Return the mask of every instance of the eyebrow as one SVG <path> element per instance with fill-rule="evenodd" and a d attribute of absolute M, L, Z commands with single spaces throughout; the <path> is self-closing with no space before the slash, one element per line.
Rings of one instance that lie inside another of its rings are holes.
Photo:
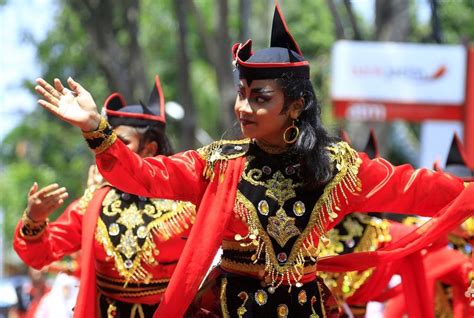
<path fill-rule="evenodd" d="M 260 88 L 256 87 L 258 88 L 255 88 L 251 89 L 251 92 L 254 93 L 270 93 L 274 92 L 274 90 L 262 87 Z"/>

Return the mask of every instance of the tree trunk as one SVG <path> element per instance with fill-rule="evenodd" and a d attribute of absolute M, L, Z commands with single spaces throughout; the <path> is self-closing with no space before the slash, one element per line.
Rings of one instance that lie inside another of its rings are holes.
<path fill-rule="evenodd" d="M 239 5 L 239 13 L 240 17 L 239 34 L 238 41 L 243 42 L 250 38 L 249 23 L 249 19 L 251 12 L 251 4 L 252 4 L 250 0 L 240 0 Z"/>
<path fill-rule="evenodd" d="M 432 33 L 434 41 L 437 43 L 442 43 L 442 35 L 440 22 L 439 17 L 439 5 L 438 0 L 430 0 L 431 10 L 432 13 L 431 16 Z"/>
<path fill-rule="evenodd" d="M 197 30 L 200 39 L 204 46 L 205 56 L 209 64 L 213 65 L 216 73 L 219 97 L 219 129 L 222 133 L 228 130 L 232 127 L 234 121 L 233 108 L 236 95 L 235 91 L 232 67 L 231 46 L 229 34 L 228 17 L 228 0 L 220 0 L 216 1 L 216 11 L 215 31 L 207 32 L 204 26 L 204 20 L 200 11 L 194 2 L 190 0 L 191 11 L 196 20 Z"/>
<path fill-rule="evenodd" d="M 339 39 L 346 39 L 343 25 L 339 14 L 337 10 L 337 8 L 333 0 L 327 0 L 327 3 L 334 21 L 335 30 L 336 38 Z"/>
<path fill-rule="evenodd" d="M 193 149 L 194 147 L 196 124 L 196 118 L 194 102 L 190 82 L 190 62 L 187 44 L 188 36 L 188 27 L 186 18 L 188 10 L 188 0 L 173 0 L 176 17 L 178 22 L 178 34 L 179 38 L 178 43 L 178 55 L 177 60 L 178 66 L 178 84 L 180 95 L 180 101 L 185 110 L 185 115 L 182 124 L 181 146 L 185 149 Z"/>
<path fill-rule="evenodd" d="M 407 40 L 410 30 L 409 7 L 409 0 L 376 0 L 375 5 L 375 10 L 376 14 L 375 19 L 375 39 L 378 41 L 388 41 L 399 42 Z"/>
<path fill-rule="evenodd" d="M 109 90 L 121 92 L 129 103 L 136 102 L 147 97 L 152 84 L 147 82 L 143 65 L 141 48 L 138 42 L 139 29 L 138 24 L 139 0 L 126 0 L 118 2 L 107 0 L 98 1 L 92 0 L 72 0 L 68 3 L 77 14 L 89 35 L 91 39 L 90 53 L 98 63 L 99 67 L 106 77 Z M 125 32 L 126 43 L 122 46 L 118 39 L 118 31 Z"/>
<path fill-rule="evenodd" d="M 346 8 L 349 17 L 349 21 L 353 30 L 353 39 L 356 40 L 362 40 L 362 35 L 355 16 L 353 11 L 352 2 L 349 0 L 344 0 L 344 4 Z"/>

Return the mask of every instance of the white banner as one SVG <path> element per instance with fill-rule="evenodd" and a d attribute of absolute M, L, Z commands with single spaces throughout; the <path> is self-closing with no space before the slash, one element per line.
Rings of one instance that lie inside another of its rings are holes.
<path fill-rule="evenodd" d="M 463 104 L 465 97 L 466 57 L 466 49 L 460 45 L 412 44 L 404 43 L 376 42 L 337 41 L 333 48 L 332 57 L 332 100 L 339 100 L 392 101 L 402 103 L 419 104 L 447 104 L 458 105 Z"/>

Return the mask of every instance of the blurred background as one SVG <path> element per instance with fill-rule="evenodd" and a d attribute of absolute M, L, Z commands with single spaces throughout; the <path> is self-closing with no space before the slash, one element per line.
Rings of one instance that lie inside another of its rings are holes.
<path fill-rule="evenodd" d="M 233 105 L 236 94 L 233 78 L 230 49 L 232 44 L 252 37 L 255 49 L 268 46 L 274 0 L 121 0 L 0 0 L 0 278 L 5 278 L 27 273 L 11 249 L 12 233 L 25 208 L 27 191 L 35 180 L 42 186 L 55 182 L 67 187 L 71 200 L 82 194 L 87 176 L 87 170 L 93 158 L 81 136 L 75 129 L 55 119 L 37 105 L 33 89 L 35 77 L 41 76 L 50 81 L 55 77 L 62 79 L 72 76 L 90 91 L 100 106 L 111 92 L 120 91 L 129 102 L 147 100 L 155 74 L 159 74 L 168 106 L 168 129 L 176 150 L 195 148 L 226 135 L 234 125 Z M 413 122 L 402 120 L 351 120 L 335 117 L 331 95 L 331 52 L 337 40 L 447 44 L 467 46 L 474 37 L 474 0 L 281 0 L 280 4 L 286 17 L 289 28 L 311 65 L 313 82 L 322 105 L 324 122 L 333 134 L 339 134 L 341 129 L 347 130 L 355 146 L 363 147 L 371 128 L 375 128 L 383 155 L 396 163 L 408 162 L 416 166 L 424 165 L 420 161 L 420 120 Z M 444 133 L 450 141 L 453 129 L 463 133 L 459 120 L 447 122 Z"/>

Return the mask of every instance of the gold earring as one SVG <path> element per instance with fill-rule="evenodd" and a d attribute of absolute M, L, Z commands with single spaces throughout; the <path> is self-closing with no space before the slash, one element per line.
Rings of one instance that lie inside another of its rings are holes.
<path fill-rule="evenodd" d="M 292 123 L 289 127 L 288 126 L 284 132 L 283 136 L 284 142 L 288 144 L 292 144 L 296 142 L 299 136 L 300 132 L 299 128 L 295 125 L 295 121 L 294 119 Z"/>

